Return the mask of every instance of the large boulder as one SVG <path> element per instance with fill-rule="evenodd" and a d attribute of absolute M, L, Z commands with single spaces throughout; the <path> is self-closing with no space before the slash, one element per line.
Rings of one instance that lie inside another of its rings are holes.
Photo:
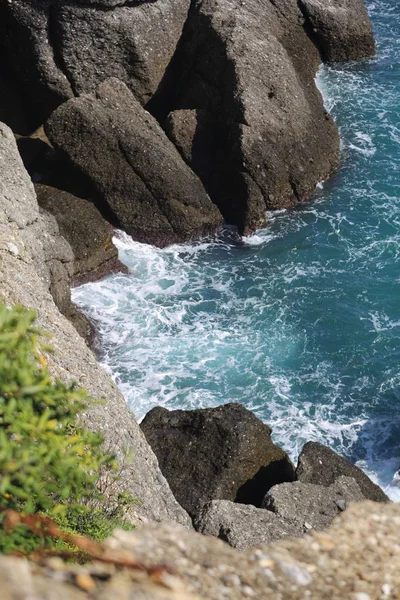
<path fill-rule="evenodd" d="M 346 509 L 350 502 L 361 502 L 365 499 L 356 481 L 349 477 L 341 476 L 328 487 L 312 484 L 307 484 L 299 482 L 283 483 L 275 486 L 266 494 L 261 507 L 272 512 L 283 521 L 298 527 L 303 532 L 313 529 L 322 530 L 329 526 L 335 517 Z"/>
<path fill-rule="evenodd" d="M 248 232 L 264 224 L 266 209 L 291 206 L 310 195 L 316 184 L 336 168 L 339 161 L 339 137 L 336 126 L 324 109 L 321 96 L 313 81 L 320 61 L 319 53 L 304 29 L 305 22 L 296 0 L 283 0 L 278 3 L 261 0 L 197 0 L 193 4 L 174 64 L 175 81 L 169 84 L 177 91 L 172 96 L 166 92 L 153 99 L 151 107 L 163 118 L 162 110 L 169 106 L 166 129 L 194 170 L 199 174 L 212 198 L 228 221 L 238 226 L 241 232 Z M 209 163 L 204 165 L 204 148 L 209 148 Z"/>
<path fill-rule="evenodd" d="M 363 0 L 300 0 L 299 5 L 309 24 L 312 33 L 324 61 L 344 61 L 353 60 L 374 55 L 375 51 L 375 46 L 371 24 Z"/>
<path fill-rule="evenodd" d="M 213 500 L 204 506 L 194 524 L 196 530 L 204 534 L 220 538 L 239 551 L 244 551 L 265 544 L 269 544 L 286 538 L 301 537 L 304 532 L 302 525 L 294 520 L 287 520 L 267 510 L 249 505 L 238 504 L 225 500 Z M 279 484 L 290 486 L 295 484 Z"/>
<path fill-rule="evenodd" d="M 112 228 L 103 218 L 94 204 L 86 200 L 78 198 L 67 192 L 37 183 L 35 189 L 39 206 L 49 212 L 55 217 L 61 234 L 70 244 L 74 253 L 73 280 L 74 285 L 96 280 L 105 275 L 117 271 L 126 271 L 126 267 L 118 260 L 118 251 L 112 241 Z"/>
<path fill-rule="evenodd" d="M 58 377 L 68 383 L 75 381 L 86 389 L 95 401 L 84 413 L 83 422 L 90 430 L 103 433 L 107 450 L 116 453 L 122 476 L 116 481 L 116 492 L 128 491 L 137 501 L 128 510 L 128 518 L 133 522 L 138 523 L 149 520 L 173 520 L 191 528 L 190 519 L 174 498 L 168 485 L 160 470 L 155 456 L 145 439 L 132 413 L 111 378 L 97 362 L 93 354 L 68 320 L 60 313 L 49 292 L 49 285 L 43 261 L 43 251 L 33 237 L 42 234 L 51 242 L 51 233 L 40 222 L 40 215 L 33 186 L 22 164 L 11 129 L 0 125 L 0 300 L 8 305 L 20 304 L 37 311 L 37 326 L 52 335 L 51 343 L 55 352 L 47 357 L 52 377 Z M 57 246 L 63 238 L 59 237 L 55 242 L 55 251 L 60 251 Z M 56 224 L 54 217 L 50 216 L 51 223 Z M 133 460 L 128 459 L 133 453 Z"/>
<path fill-rule="evenodd" d="M 190 0 L 158 0 L 154 2 L 123 2 L 111 0 L 77 0 L 69 2 L 60 2 L 52 0 L 0 0 L 0 56 L 2 51 L 2 60 L 8 64 L 20 89 L 27 100 L 26 105 L 35 116 L 37 125 L 41 124 L 60 103 L 73 96 L 93 91 L 106 77 L 114 76 L 124 81 L 137 96 L 144 105 L 159 85 L 180 38 L 190 4 Z"/>
<path fill-rule="evenodd" d="M 184 162 L 179 153 L 152 116 L 143 109 L 125 85 L 117 79 L 109 79 L 98 87 L 95 94 L 73 99 L 60 106 L 52 115 L 45 127 L 46 133 L 56 148 L 63 151 L 77 168 L 91 181 L 98 199 L 109 206 L 124 229 L 136 240 L 161 246 L 182 241 L 214 231 L 220 226 L 222 218 L 218 210 L 208 197 L 199 179 Z"/>
<path fill-rule="evenodd" d="M 194 410 L 190 411 L 178 410 L 170 411 L 161 407 L 156 407 L 149 412 L 141 423 L 141 428 L 157 457 L 162 471 L 181 505 L 194 517 L 205 503 L 214 499 L 223 499 L 259 506 L 267 490 L 275 484 L 294 480 L 294 468 L 286 453 L 271 441 L 271 429 L 240 404 L 228 404 L 215 408 Z"/>
<path fill-rule="evenodd" d="M 363 471 L 335 452 L 326 446 L 317 442 L 307 442 L 303 448 L 299 456 L 296 472 L 296 478 L 299 482 L 321 485 L 326 487 L 330 486 L 341 476 L 351 477 L 357 482 L 364 497 L 377 502 L 387 502 L 389 499 L 379 486 L 372 482 L 368 476 Z"/>

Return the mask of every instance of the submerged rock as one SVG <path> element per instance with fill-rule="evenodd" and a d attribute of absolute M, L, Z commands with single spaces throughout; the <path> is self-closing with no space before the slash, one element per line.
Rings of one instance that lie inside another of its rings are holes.
<path fill-rule="evenodd" d="M 363 471 L 335 452 L 326 446 L 317 442 L 307 442 L 303 448 L 300 454 L 296 471 L 296 478 L 299 482 L 321 485 L 326 487 L 331 486 L 342 475 L 355 479 L 364 497 L 377 502 L 388 502 L 389 499 L 379 486 L 373 483 L 370 479 Z"/>
<path fill-rule="evenodd" d="M 229 404 L 215 408 L 194 410 L 190 411 L 180 410 L 170 411 L 161 407 L 156 407 L 149 412 L 141 423 L 141 428 L 157 457 L 162 471 L 181 505 L 194 517 L 205 503 L 214 499 L 223 499 L 248 504 L 260 505 L 265 494 L 274 484 L 294 480 L 294 468 L 286 452 L 273 443 L 270 436 L 271 429 L 240 404 Z"/>
<path fill-rule="evenodd" d="M 179 153 L 152 116 L 143 109 L 125 85 L 117 79 L 110 79 L 98 87 L 95 94 L 70 100 L 55 111 L 45 126 L 45 130 L 51 142 L 66 154 L 72 163 L 91 181 L 98 200 L 109 206 L 124 229 L 136 240 L 161 246 L 186 240 L 215 231 L 220 226 L 222 218 L 217 208 L 212 203 L 198 178 L 184 162 Z"/>

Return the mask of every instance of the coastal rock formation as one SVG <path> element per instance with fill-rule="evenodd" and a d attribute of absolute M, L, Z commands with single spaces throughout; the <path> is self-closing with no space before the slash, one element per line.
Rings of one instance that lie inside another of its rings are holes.
<path fill-rule="evenodd" d="M 299 482 L 321 485 L 327 487 L 332 485 L 340 476 L 344 476 L 352 478 L 356 481 L 362 493 L 365 498 L 377 502 L 388 502 L 389 499 L 379 486 L 373 483 L 370 479 L 363 471 L 329 448 L 317 442 L 308 442 L 303 448 L 299 456 L 296 472 L 296 478 Z"/>
<path fill-rule="evenodd" d="M 228 222 L 237 225 L 242 234 L 264 225 L 266 209 L 293 205 L 310 194 L 316 184 L 336 168 L 339 160 L 339 139 L 337 128 L 324 109 L 321 96 L 313 81 L 320 61 L 319 53 L 305 31 L 305 22 L 296 0 L 287 0 L 278 3 L 261 0 L 199 0 L 193 4 L 172 70 L 176 80 L 168 86 L 176 91 L 173 95 L 161 90 L 149 105 L 161 118 L 166 106 L 170 107 L 166 128 L 170 132 L 173 125 L 172 137 L 185 158 L 202 179 L 210 195 Z M 202 162 L 204 147 L 210 147 L 210 158 L 206 167 Z M 184 120 L 177 110 L 193 111 L 190 119 L 187 111 Z M 203 111 L 201 123 L 197 126 L 199 111 Z"/>
<path fill-rule="evenodd" d="M 60 103 L 76 95 L 92 91 L 107 77 L 114 76 L 124 81 L 144 105 L 156 90 L 175 51 L 185 22 L 190 2 L 186 0 L 158 0 L 154 2 L 125 2 L 110 0 L 72 0 L 68 2 L 59 2 L 52 0 L 0 0 L 0 56 L 9 65 L 19 89 L 30 100 L 25 106 L 36 126 L 40 125 Z"/>
<path fill-rule="evenodd" d="M 273 543 L 286 538 L 301 537 L 304 533 L 304 528 L 299 522 L 287 520 L 265 509 L 231 502 L 226 500 L 213 500 L 204 506 L 194 524 L 196 530 L 203 534 L 219 538 L 238 550 L 243 551 L 265 544 Z M 290 486 L 294 484 L 279 484 Z"/>
<path fill-rule="evenodd" d="M 3 124 L 0 128 L 0 240 L 0 300 L 9 305 L 20 304 L 36 310 L 38 315 L 37 326 L 53 335 L 51 342 L 55 352 L 47 358 L 51 374 L 68 382 L 74 381 L 86 388 L 95 402 L 83 415 L 84 424 L 93 431 L 103 432 L 107 449 L 116 453 L 123 475 L 119 483 L 121 490 L 128 490 L 138 501 L 129 509 L 128 518 L 135 523 L 151 520 L 173 520 L 191 528 L 190 519 L 174 498 L 169 487 L 158 466 L 156 458 L 146 441 L 123 397 L 108 374 L 100 367 L 93 354 L 71 324 L 58 310 L 49 292 L 50 280 L 37 232 L 41 231 L 49 245 L 53 247 L 52 232 L 47 229 L 40 215 L 33 186 L 22 164 L 12 132 Z M 53 244 L 59 253 L 64 245 L 71 248 L 60 235 Z M 130 463 L 126 458 L 131 451 L 134 457 Z M 55 218 L 49 215 L 49 220 L 56 225 Z M 64 264 L 60 259 L 60 267 Z"/>
<path fill-rule="evenodd" d="M 309 484 L 298 482 L 280 484 L 275 486 L 268 492 L 263 501 L 262 508 L 272 511 L 279 518 L 298 527 L 305 533 L 311 529 L 322 530 L 329 526 L 336 516 L 348 508 L 350 502 L 361 502 L 365 499 L 356 481 L 350 477 L 341 476 L 327 488 L 321 485 Z"/>
<path fill-rule="evenodd" d="M 372 28 L 363 0 L 300 0 L 299 4 L 302 11 L 312 29 L 312 33 L 324 61 L 348 61 L 374 55 L 375 49 Z"/>
<path fill-rule="evenodd" d="M 57 109 L 46 124 L 45 131 L 53 145 L 67 155 L 70 160 L 91 182 L 98 198 L 109 206 L 124 229 L 137 240 L 161 246 L 182 241 L 214 231 L 221 225 L 222 217 L 207 195 L 198 177 L 191 171 L 153 117 L 143 109 L 125 85 L 117 79 L 109 79 L 98 87 L 95 94 L 70 100 Z"/>
<path fill-rule="evenodd" d="M 118 252 L 112 241 L 112 230 L 92 203 L 67 193 L 48 186 L 37 184 L 35 189 L 39 206 L 44 209 L 55 217 L 61 234 L 70 244 L 74 254 L 73 274 L 72 283 L 75 285 L 99 278 L 114 271 L 125 271 L 126 267 L 118 260 Z"/>
<path fill-rule="evenodd" d="M 272 442 L 270 435 L 271 429 L 240 404 L 231 403 L 220 407 L 187 411 L 183 410 L 170 411 L 161 407 L 154 408 L 145 417 L 141 424 L 141 428 L 158 459 L 161 470 L 167 479 L 177 499 L 193 518 L 205 503 L 214 499 L 223 499 L 259 506 L 266 492 L 275 484 L 294 480 L 294 468 L 286 453 Z"/>

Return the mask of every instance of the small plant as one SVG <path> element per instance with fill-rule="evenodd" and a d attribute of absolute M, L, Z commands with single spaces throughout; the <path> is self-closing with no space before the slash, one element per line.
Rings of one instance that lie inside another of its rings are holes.
<path fill-rule="evenodd" d="M 110 534 L 115 524 L 124 525 L 122 515 L 115 515 L 115 521 L 110 520 L 98 481 L 100 472 L 113 473 L 117 468 L 114 457 L 101 451 L 102 435 L 92 433 L 77 424 L 76 416 L 90 403 L 89 395 L 75 384 L 67 385 L 59 380 L 52 382 L 43 353 L 52 349 L 43 343 L 43 333 L 34 326 L 35 313 L 20 307 L 9 309 L 0 303 L 0 552 L 9 552 L 15 550 L 28 553 L 44 543 L 21 523 L 10 533 L 5 532 L 1 515 L 6 509 L 14 509 L 26 514 L 39 513 L 53 518 L 67 530 L 101 539 Z M 91 502 L 97 503 L 94 511 L 90 507 Z M 52 546 L 52 540 L 45 539 L 45 543 Z M 114 505 L 124 504 L 116 499 Z"/>

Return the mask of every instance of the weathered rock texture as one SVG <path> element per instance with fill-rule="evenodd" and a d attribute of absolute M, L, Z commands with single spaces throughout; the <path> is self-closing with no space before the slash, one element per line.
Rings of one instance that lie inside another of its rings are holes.
<path fill-rule="evenodd" d="M 74 256 L 71 247 L 59 233 L 57 223 L 53 216 L 45 211 L 39 211 L 33 186 L 20 158 L 14 137 L 10 129 L 4 125 L 0 124 L 0 166 L 1 170 L 0 185 L 0 220 L 2 248 L 6 250 L 18 260 L 22 256 L 28 255 L 33 263 L 37 274 L 41 280 L 43 288 L 50 291 L 59 310 L 63 312 L 67 311 L 70 305 L 70 281 L 72 273 Z M 9 281 L 4 281 L 4 285 L 15 283 L 13 279 Z M 17 282 L 22 281 L 19 276 Z"/>
<path fill-rule="evenodd" d="M 331 485 L 341 476 L 345 476 L 353 478 L 357 483 L 364 497 L 377 502 L 387 502 L 389 499 L 379 486 L 373 483 L 370 479 L 363 471 L 329 448 L 317 442 L 308 442 L 303 448 L 300 454 L 296 471 L 296 479 L 303 483 L 308 483 L 320 485 L 327 487 Z"/>
<path fill-rule="evenodd" d="M 221 225 L 222 217 L 207 195 L 198 177 L 191 171 L 153 117 L 143 109 L 125 85 L 117 79 L 110 79 L 97 88 L 95 96 L 85 96 L 68 101 L 53 113 L 45 128 L 50 141 L 67 155 L 72 162 L 92 183 L 98 197 L 111 208 L 123 228 L 137 240 L 162 246 L 214 231 Z"/>
<path fill-rule="evenodd" d="M 362 0 L 300 0 L 299 5 L 311 28 L 313 36 L 324 61 L 343 61 L 354 60 L 375 54 L 375 45 L 371 25 L 366 8 Z"/>
<path fill-rule="evenodd" d="M 336 516 L 348 508 L 350 502 L 361 502 L 365 499 L 356 481 L 349 477 L 341 476 L 328 487 L 312 484 L 308 484 L 297 482 L 280 484 L 273 487 L 267 494 L 262 503 L 262 508 L 272 511 L 275 515 L 288 524 L 299 527 L 302 532 L 306 532 L 311 529 L 322 530 L 329 526 Z"/>
<path fill-rule="evenodd" d="M 197 0 L 191 9 L 174 66 L 176 77 L 174 98 L 161 96 L 154 99 L 154 110 L 162 109 L 169 101 L 171 110 L 165 126 L 184 157 L 202 178 L 210 194 L 227 220 L 237 225 L 242 233 L 250 231 L 264 223 L 266 209 L 292 205 L 309 195 L 317 183 L 336 168 L 339 158 L 339 139 L 336 127 L 324 110 L 321 97 L 313 82 L 320 59 L 319 54 L 304 29 L 304 19 L 296 0 L 285 0 L 279 3 L 261 0 Z M 210 160 L 204 164 L 204 148 L 209 148 Z"/>
<path fill-rule="evenodd" d="M 192 516 L 196 516 L 200 508 L 207 502 L 214 499 L 223 499 L 248 504 L 260 505 L 267 490 L 275 484 L 294 480 L 294 468 L 286 453 L 272 442 L 270 435 L 271 429 L 240 404 L 228 404 L 215 408 L 188 411 L 180 410 L 170 411 L 161 407 L 156 407 L 149 412 L 141 423 L 141 428 L 158 459 L 161 469 L 179 502 Z"/>
<path fill-rule="evenodd" d="M 353 505 L 346 513 L 336 519 L 330 529 L 323 532 L 315 532 L 303 539 L 289 540 L 240 553 L 220 540 L 183 530 L 175 524 L 145 526 L 134 533 L 118 532 L 108 541 L 109 552 L 126 550 L 128 558 L 144 562 L 147 567 L 166 565 L 173 574 L 159 570 L 152 576 L 140 571 L 112 567 L 97 563 L 75 566 L 50 559 L 45 565 L 39 566 L 16 558 L 0 557 L 0 581 L 3 600 L 87 600 L 118 600 L 264 600 L 268 599 L 287 600 L 396 600 L 400 586 L 398 531 L 400 524 L 400 506 L 395 504 L 378 505 L 371 502 Z"/>
<path fill-rule="evenodd" d="M 112 229 L 103 218 L 93 203 L 48 186 L 37 184 L 35 189 L 39 206 L 55 216 L 61 234 L 70 244 L 74 254 L 73 277 L 73 285 L 95 280 L 114 271 L 126 271 L 126 267 L 118 260 L 118 252 L 112 241 Z"/>
<path fill-rule="evenodd" d="M 174 498 L 166 481 L 159 469 L 156 458 L 148 445 L 124 399 L 109 376 L 98 364 L 94 356 L 71 324 L 59 312 L 48 290 L 51 280 L 43 255 L 46 248 L 54 249 L 60 254 L 64 245 L 73 256 L 69 246 L 61 236 L 53 237 L 53 231 L 44 226 L 49 223 L 56 228 L 55 218 L 50 215 L 43 220 L 40 215 L 33 187 L 20 159 L 12 133 L 6 126 L 0 126 L 0 300 L 10 305 L 19 303 L 38 312 L 38 326 L 52 334 L 54 353 L 48 357 L 49 366 L 53 375 L 68 381 L 74 380 L 87 389 L 95 401 L 105 400 L 104 404 L 97 403 L 86 412 L 83 419 L 86 427 L 103 433 L 107 447 L 116 452 L 122 466 L 127 452 L 133 451 L 134 456 L 133 463 L 125 464 L 121 487 L 128 490 L 138 500 L 129 512 L 129 517 L 134 523 L 150 519 L 159 520 L 175 520 L 189 527 L 190 519 Z M 52 259 L 60 269 L 69 264 L 54 254 Z M 40 244 L 40 234 L 44 237 L 45 243 Z"/>
<path fill-rule="evenodd" d="M 128 2 L 108 0 L 72 0 L 64 3 L 53 0 L 0 0 L 0 46 L 5 62 L 9 63 L 17 84 L 31 105 L 26 104 L 27 111 L 34 114 L 36 125 L 40 125 L 59 104 L 75 95 L 92 91 L 107 77 L 114 76 L 124 81 L 144 104 L 156 90 L 178 43 L 190 4 L 189 0 L 158 0 L 154 2 Z"/>
<path fill-rule="evenodd" d="M 301 537 L 307 531 L 299 521 L 289 520 L 262 508 L 257 508 L 251 505 L 246 505 L 235 503 L 225 500 L 213 500 L 205 505 L 201 511 L 199 517 L 194 523 L 195 529 L 201 533 L 219 538 L 240 551 L 259 546 L 263 544 L 269 544 L 287 538 Z M 287 486 L 291 487 L 293 484 L 287 483 L 275 487 Z"/>

